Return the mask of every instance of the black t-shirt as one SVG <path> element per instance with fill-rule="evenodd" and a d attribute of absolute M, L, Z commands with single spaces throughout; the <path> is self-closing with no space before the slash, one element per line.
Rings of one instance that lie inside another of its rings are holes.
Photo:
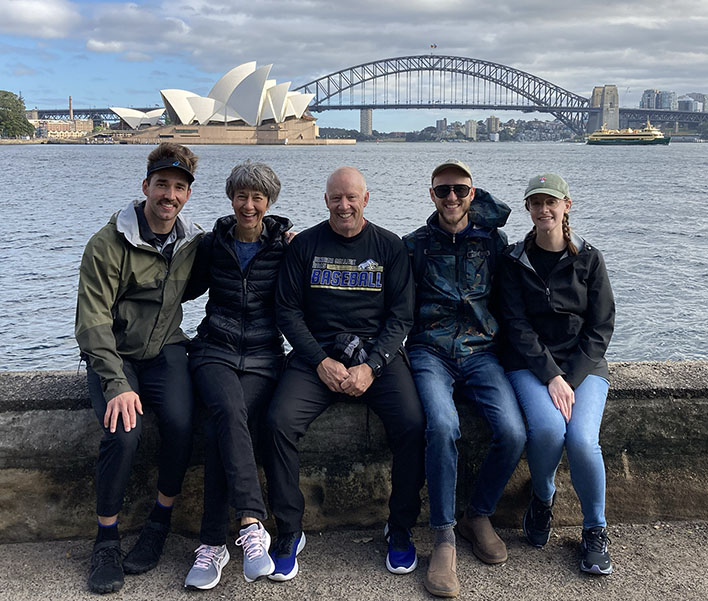
<path fill-rule="evenodd" d="M 337 334 L 354 334 L 364 339 L 375 338 L 375 343 L 369 355 L 378 365 L 385 366 L 392 360 L 413 322 L 414 285 L 407 253 L 401 239 L 394 234 L 369 222 L 359 234 L 350 238 L 337 235 L 325 221 L 297 235 L 291 243 L 281 267 L 276 294 L 277 319 L 279 327 L 298 355 L 314 367 L 324 359 Z"/>
<path fill-rule="evenodd" d="M 551 272 L 558 262 L 567 251 L 566 249 L 559 251 L 549 251 L 540 247 L 533 240 L 527 249 L 527 253 L 530 262 L 534 269 L 544 282 L 548 282 L 548 277 Z"/>

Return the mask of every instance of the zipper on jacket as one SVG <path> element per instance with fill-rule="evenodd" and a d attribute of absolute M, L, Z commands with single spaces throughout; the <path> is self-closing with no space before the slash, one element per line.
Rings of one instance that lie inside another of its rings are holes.
<path fill-rule="evenodd" d="M 245 351 L 244 347 L 245 343 L 245 325 L 246 319 L 247 297 L 247 285 L 248 279 L 245 275 L 242 280 L 242 296 L 241 319 L 241 335 L 239 343 L 240 357 L 240 369 L 243 370 L 245 366 Z M 249 271 L 253 260 L 249 263 L 248 270 Z"/>

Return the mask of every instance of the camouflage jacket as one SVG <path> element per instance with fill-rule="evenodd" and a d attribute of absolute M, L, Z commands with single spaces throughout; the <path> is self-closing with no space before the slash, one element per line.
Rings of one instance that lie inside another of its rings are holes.
<path fill-rule="evenodd" d="M 492 285 L 497 262 L 507 242 L 506 235 L 497 229 L 505 224 L 510 212 L 509 207 L 484 190 L 477 189 L 470 210 L 471 226 L 453 236 L 439 227 L 437 211 L 428 218 L 427 224 L 403 238 L 410 257 L 416 282 L 416 308 L 414 325 L 407 339 L 408 348 L 423 345 L 447 357 L 460 358 L 480 350 L 490 350 L 499 329 L 498 321 L 491 311 Z"/>

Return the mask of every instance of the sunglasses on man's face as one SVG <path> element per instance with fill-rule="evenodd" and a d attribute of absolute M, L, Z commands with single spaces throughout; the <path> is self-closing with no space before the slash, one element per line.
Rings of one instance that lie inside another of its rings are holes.
<path fill-rule="evenodd" d="M 440 199 L 447 198 L 452 190 L 457 198 L 466 198 L 469 194 L 471 190 L 471 186 L 460 184 L 450 185 L 444 184 L 446 185 L 440 185 L 433 187 L 433 191 L 436 197 Z"/>

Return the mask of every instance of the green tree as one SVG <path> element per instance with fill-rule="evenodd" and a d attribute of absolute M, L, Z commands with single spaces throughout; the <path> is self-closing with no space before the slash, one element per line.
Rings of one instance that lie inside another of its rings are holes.
<path fill-rule="evenodd" d="M 7 137 L 33 136 L 34 132 L 34 128 L 28 121 L 25 116 L 25 106 L 22 98 L 9 91 L 0 90 L 0 136 Z"/>

